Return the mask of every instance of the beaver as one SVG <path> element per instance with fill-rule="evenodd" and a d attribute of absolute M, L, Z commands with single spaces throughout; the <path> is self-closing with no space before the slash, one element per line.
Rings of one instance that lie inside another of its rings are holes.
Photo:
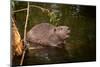
<path fill-rule="evenodd" d="M 27 33 L 27 38 L 26 36 L 27 42 L 27 44 L 29 44 L 28 48 L 29 47 L 26 53 L 25 58 L 23 65 L 30 65 L 45 64 L 56 63 L 67 62 L 71 59 L 69 59 L 69 54 L 67 50 L 65 48 L 64 50 L 64 45 L 66 44 L 63 44 L 64 42 L 69 36 L 70 31 L 68 26 L 55 26 L 49 23 L 42 23 L 38 24 L 31 28 Z"/>
<path fill-rule="evenodd" d="M 35 25 L 32 29 L 31 28 L 27 34 L 27 41 L 32 43 L 33 44 L 39 45 L 38 44 L 42 46 L 46 46 L 59 47 L 59 43 L 60 44 L 64 43 L 65 39 L 67 39 L 69 36 L 70 31 L 68 26 L 55 26 L 51 24 L 47 23 L 42 23 Z"/>

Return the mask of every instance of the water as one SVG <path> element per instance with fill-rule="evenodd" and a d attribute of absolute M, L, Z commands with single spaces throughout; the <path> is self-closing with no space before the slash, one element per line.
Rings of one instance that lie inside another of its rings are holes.
<path fill-rule="evenodd" d="M 30 8 L 30 11 L 28 24 L 27 31 L 28 31 L 35 25 L 43 22 L 47 22 L 52 24 L 56 26 L 63 25 L 68 25 L 71 31 L 69 39 L 66 40 L 66 45 L 65 43 L 64 48 L 54 48 L 50 47 L 42 49 L 32 50 L 28 50 L 25 56 L 24 63 L 23 65 L 31 65 L 44 64 L 59 63 L 74 62 L 91 61 L 95 61 L 96 59 L 96 6 L 91 6 L 73 5 L 58 4 L 52 3 L 40 3 L 32 2 L 34 3 L 30 3 L 30 5 L 35 5 L 40 6 L 51 11 L 52 15 L 51 13 L 49 16 L 47 12 L 42 12 L 41 9 L 33 7 Z M 24 26 L 26 14 L 26 11 L 21 11 L 23 12 L 18 12 L 14 14 L 15 17 L 17 22 L 17 26 L 22 38 L 23 38 L 24 30 Z M 16 10 L 27 7 L 27 3 L 25 2 L 15 2 L 15 5 L 14 10 Z"/>

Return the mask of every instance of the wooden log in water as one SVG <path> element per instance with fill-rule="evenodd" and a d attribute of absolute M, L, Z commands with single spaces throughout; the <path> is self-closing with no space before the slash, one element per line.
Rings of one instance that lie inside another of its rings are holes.
<path fill-rule="evenodd" d="M 22 54 L 24 47 L 21 37 L 19 33 L 16 25 L 15 26 L 15 22 L 13 22 L 12 25 L 11 38 L 11 42 L 12 50 L 12 54 L 18 56 Z"/>

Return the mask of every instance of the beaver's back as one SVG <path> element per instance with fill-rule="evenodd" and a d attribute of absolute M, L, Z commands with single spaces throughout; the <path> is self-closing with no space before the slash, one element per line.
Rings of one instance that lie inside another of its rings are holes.
<path fill-rule="evenodd" d="M 35 26 L 28 32 L 27 36 L 27 40 L 31 41 L 32 42 L 35 40 L 43 40 L 47 39 L 50 34 L 50 32 L 53 28 L 54 30 L 54 26 L 48 23 L 42 23 L 40 24 L 39 24 Z"/>

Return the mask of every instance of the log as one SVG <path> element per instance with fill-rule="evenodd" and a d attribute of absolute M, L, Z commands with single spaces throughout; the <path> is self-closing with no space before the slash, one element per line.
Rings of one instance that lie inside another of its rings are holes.
<path fill-rule="evenodd" d="M 18 56 L 22 55 L 24 47 L 21 37 L 19 33 L 16 25 L 15 24 L 15 20 L 12 24 L 12 27 L 11 30 L 12 28 L 11 35 L 12 40 L 11 38 L 12 42 L 11 40 L 12 52 L 13 57 L 14 56 Z"/>

